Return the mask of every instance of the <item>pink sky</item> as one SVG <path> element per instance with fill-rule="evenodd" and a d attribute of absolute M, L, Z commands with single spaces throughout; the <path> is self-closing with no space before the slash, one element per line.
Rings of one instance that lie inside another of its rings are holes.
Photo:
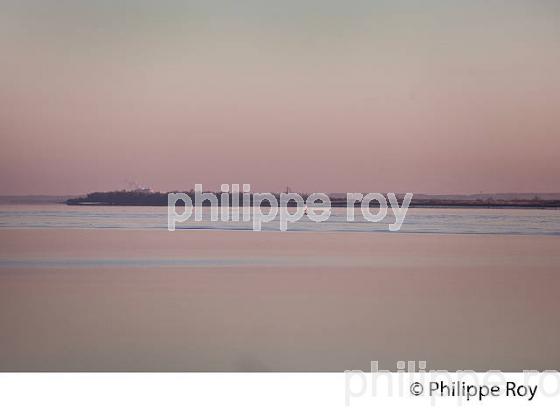
<path fill-rule="evenodd" d="M 0 140 L 0 194 L 67 194 L 126 188 L 129 180 L 161 190 L 191 188 L 196 182 L 213 189 L 224 183 L 250 183 L 255 191 L 281 190 L 287 185 L 298 191 L 408 191 L 420 193 L 560 192 L 560 8 L 551 1 L 475 3 L 455 9 L 433 0 L 425 9 L 384 6 L 342 15 L 334 8 L 325 15 L 307 14 L 294 19 L 297 6 L 287 1 L 285 20 L 272 19 L 264 9 L 234 10 L 220 14 L 210 7 L 193 14 L 170 13 L 174 18 L 151 18 L 152 14 L 127 14 L 124 26 L 119 25 L 122 10 L 110 10 L 113 20 L 100 13 L 98 24 L 75 24 L 81 20 L 91 23 L 91 9 L 84 18 L 78 9 L 52 14 L 15 9 L 0 17 Z"/>

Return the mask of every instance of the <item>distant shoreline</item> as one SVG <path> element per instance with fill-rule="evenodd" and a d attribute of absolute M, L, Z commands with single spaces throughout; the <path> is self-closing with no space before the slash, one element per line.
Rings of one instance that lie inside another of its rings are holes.
<path fill-rule="evenodd" d="M 560 208 L 560 199 L 540 199 L 537 194 L 533 199 L 504 199 L 489 197 L 485 199 L 479 198 L 472 199 L 472 196 L 465 195 L 464 198 L 447 199 L 439 195 L 432 197 L 425 195 L 419 195 L 411 200 L 410 208 L 461 208 L 465 209 L 474 208 L 486 209 L 490 208 L 503 209 L 517 208 L 522 209 L 555 209 Z M 65 204 L 72 206 L 168 206 L 167 193 L 130 191 L 114 191 L 112 192 L 101 192 L 91 193 L 82 197 L 66 199 Z M 330 196 L 332 208 L 347 208 L 346 198 Z M 288 207 L 296 207 L 296 202 L 288 202 Z M 210 206 L 210 202 L 202 202 L 202 206 Z M 251 206 L 253 202 L 251 196 L 249 201 L 246 205 Z M 271 206 L 265 200 L 261 206 Z M 240 198 L 239 206 L 244 206 L 242 198 Z M 229 200 L 228 203 L 231 208 L 233 201 Z M 190 196 L 194 194 L 191 192 L 185 193 Z M 359 203 L 355 203 L 355 207 L 360 207 Z M 216 192 L 219 203 L 220 195 Z M 301 194 L 305 199 L 307 194 Z"/>

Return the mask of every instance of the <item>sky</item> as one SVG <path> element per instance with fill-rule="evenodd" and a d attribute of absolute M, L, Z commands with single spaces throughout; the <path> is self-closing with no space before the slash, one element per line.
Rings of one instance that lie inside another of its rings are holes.
<path fill-rule="evenodd" d="M 48 194 L 59 195 L 128 188 L 138 184 L 162 191 L 189 189 L 199 182 L 207 189 L 218 189 L 222 183 L 250 183 L 254 191 L 279 191 L 289 185 L 293 190 L 307 192 L 404 192 L 427 193 L 560 192 L 560 3 L 556 0 L 338 0 L 216 0 L 98 0 L 0 0 L 0 195 Z"/>

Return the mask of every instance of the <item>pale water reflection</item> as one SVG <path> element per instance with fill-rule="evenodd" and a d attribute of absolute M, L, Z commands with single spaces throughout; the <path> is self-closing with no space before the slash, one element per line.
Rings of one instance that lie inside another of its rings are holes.
<path fill-rule="evenodd" d="M 413 208 L 408 210 L 405 221 L 401 229 L 400 233 L 479 234 L 560 235 L 560 209 L 455 209 L 435 208 L 425 209 Z M 63 229 L 76 228 L 117 229 L 167 229 L 167 207 L 157 207 L 67 206 L 63 204 L 52 204 L 48 205 L 0 205 L 0 228 L 20 228 Z M 356 220 L 350 223 L 346 219 L 346 209 L 334 208 L 328 221 L 316 223 L 304 218 L 300 221 L 289 225 L 290 231 L 351 232 L 388 232 L 388 225 L 394 222 L 394 217 L 389 213 L 385 220 L 379 223 L 371 223 L 364 219 L 360 212 L 356 212 Z M 205 220 L 200 222 L 192 220 L 178 226 L 178 229 L 227 230 L 252 230 L 252 222 L 210 222 L 209 208 L 203 208 Z M 263 230 L 278 231 L 278 219 L 263 225 Z"/>
<path fill-rule="evenodd" d="M 0 229 L 0 370 L 56 371 L 113 370 L 188 371 L 339 371 L 347 369 L 368 369 L 372 359 L 387 369 L 399 360 L 427 360 L 430 368 L 445 369 L 508 370 L 560 368 L 560 330 L 556 313 L 560 310 L 560 237 L 552 235 L 400 234 L 360 232 L 272 232 L 193 230 L 171 232 L 161 229 L 27 229 Z"/>

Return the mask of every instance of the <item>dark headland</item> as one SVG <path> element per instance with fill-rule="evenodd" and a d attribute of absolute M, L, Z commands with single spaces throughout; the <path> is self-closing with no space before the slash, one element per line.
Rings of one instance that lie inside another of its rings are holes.
<path fill-rule="evenodd" d="M 409 207 L 475 208 L 560 208 L 560 194 L 534 194 L 486 194 L 464 195 L 427 195 L 419 194 L 414 196 Z M 69 205 L 127 206 L 168 206 L 168 193 L 154 192 L 143 190 L 120 190 L 122 191 L 100 192 L 89 193 L 85 196 L 67 199 L 65 203 Z M 346 198 L 344 194 L 329 194 L 332 207 L 347 207 Z M 240 205 L 252 205 L 253 199 L 251 194 L 249 203 L 244 204 L 241 194 L 239 200 Z M 192 198 L 194 204 L 194 191 L 183 191 Z M 397 197 L 400 203 L 404 195 L 397 193 Z M 299 193 L 305 200 L 308 194 L 301 193 Z M 216 196 L 220 199 L 221 192 L 215 192 Z M 204 201 L 203 206 L 211 205 L 208 201 Z M 278 200 L 280 194 L 275 194 Z M 267 206 L 266 200 L 262 205 Z M 295 205 L 295 201 L 288 206 Z M 232 204 L 231 197 L 229 203 Z"/>

